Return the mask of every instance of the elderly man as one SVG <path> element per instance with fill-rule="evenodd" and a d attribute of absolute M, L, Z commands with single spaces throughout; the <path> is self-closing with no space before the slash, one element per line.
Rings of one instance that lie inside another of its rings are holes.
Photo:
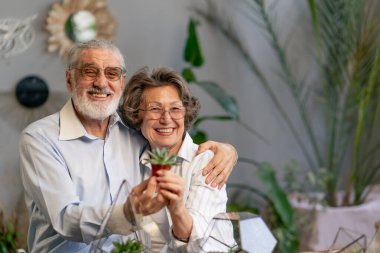
<path fill-rule="evenodd" d="M 95 40 L 85 43 L 76 45 L 69 54 L 66 75 L 67 86 L 72 96 L 61 111 L 33 123 L 22 132 L 20 143 L 21 174 L 26 196 L 26 202 L 30 218 L 30 225 L 28 235 L 29 252 L 87 252 L 91 249 L 89 243 L 97 238 L 97 232 L 109 206 L 116 200 L 117 204 L 106 229 L 108 235 L 114 236 L 122 230 L 127 231 L 131 228 L 124 202 L 126 198 L 114 200 L 121 182 L 125 179 L 131 188 L 140 183 L 142 179 L 139 163 L 140 156 L 146 141 L 139 133 L 128 128 L 120 119 L 116 112 L 125 82 L 125 65 L 123 57 L 118 48 L 106 41 Z M 210 148 L 217 154 L 205 169 L 204 174 L 210 173 L 206 180 L 220 187 L 225 183 L 237 158 L 235 150 L 231 145 L 212 142 L 205 144 L 202 149 Z M 141 189 L 142 200 L 154 212 L 164 205 L 162 198 L 153 195 L 151 190 Z"/>

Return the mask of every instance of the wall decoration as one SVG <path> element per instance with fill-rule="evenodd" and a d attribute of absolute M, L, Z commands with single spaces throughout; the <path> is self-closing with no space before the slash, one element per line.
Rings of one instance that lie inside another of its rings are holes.
<path fill-rule="evenodd" d="M 66 102 L 69 96 L 68 92 L 52 91 L 49 92 L 48 84 L 43 78 L 37 75 L 28 75 L 17 82 L 15 90 L 11 91 L 6 91 L 0 92 L 0 117 L 3 122 L 10 125 L 10 127 L 19 131 L 23 129 L 32 122 L 56 112 L 59 111 Z"/>
<path fill-rule="evenodd" d="M 44 104 L 47 99 L 49 94 L 49 90 L 46 82 L 38 76 L 32 75 L 26 77 L 19 81 L 16 87 L 16 98 L 20 104 L 28 108 L 33 108 L 38 107 Z"/>
<path fill-rule="evenodd" d="M 88 1 L 90 0 L 63 0 L 62 4 L 54 3 L 48 15 L 46 28 L 51 34 L 48 40 L 48 51 L 53 52 L 58 51 L 60 56 L 65 56 L 72 45 L 76 42 L 84 42 L 95 38 L 99 38 L 109 40 L 113 40 L 115 35 L 116 27 L 116 23 L 107 6 L 106 0 Z"/>
<path fill-rule="evenodd" d="M 38 15 L 34 15 L 23 20 L 22 19 L 8 18 L 0 19 L 0 56 L 6 58 L 20 53 L 28 49 L 34 40 L 35 36 L 34 30 L 31 23 Z"/>

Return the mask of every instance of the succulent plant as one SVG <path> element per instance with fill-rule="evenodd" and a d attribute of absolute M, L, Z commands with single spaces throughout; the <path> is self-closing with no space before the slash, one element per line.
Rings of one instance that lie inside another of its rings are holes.
<path fill-rule="evenodd" d="M 169 155 L 169 151 L 165 148 L 159 149 L 161 148 L 155 148 L 150 151 L 148 151 L 149 156 L 150 157 L 144 160 L 145 163 L 150 163 L 152 166 L 152 176 L 158 176 L 157 172 L 160 170 L 170 170 L 171 166 L 174 165 L 178 164 L 177 159 L 177 155 L 175 154 Z"/>
<path fill-rule="evenodd" d="M 129 239 L 128 241 L 124 242 L 113 242 L 113 243 L 115 247 L 112 251 L 111 253 L 139 253 L 143 252 L 143 247 L 141 243 L 141 242 Z"/>
<path fill-rule="evenodd" d="M 177 155 L 175 154 L 169 155 L 167 148 L 161 148 L 163 149 L 157 148 L 155 148 L 150 151 L 148 151 L 149 157 L 148 159 L 145 159 L 145 162 L 153 164 L 162 165 L 173 165 L 177 164 Z"/>

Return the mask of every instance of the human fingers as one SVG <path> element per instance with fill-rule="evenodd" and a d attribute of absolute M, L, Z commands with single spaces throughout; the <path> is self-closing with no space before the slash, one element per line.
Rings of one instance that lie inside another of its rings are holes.
<path fill-rule="evenodd" d="M 147 184 L 146 189 L 144 193 L 145 196 L 149 198 L 152 198 L 156 191 L 157 185 L 157 181 L 156 177 L 150 177 Z"/>
<path fill-rule="evenodd" d="M 180 176 L 172 172 L 171 173 L 167 172 L 166 173 L 162 173 L 162 176 L 159 176 L 157 179 L 158 183 L 158 187 L 161 189 L 163 188 L 167 190 L 172 191 L 179 193 L 182 193 L 185 184 L 184 179 Z"/>
<path fill-rule="evenodd" d="M 145 215 L 149 215 L 158 211 L 162 209 L 168 202 L 168 200 L 159 193 L 153 198 L 144 198 L 139 204 L 140 212 Z"/>
<path fill-rule="evenodd" d="M 163 171 L 163 170 L 158 172 L 157 182 L 159 183 L 162 182 L 174 182 L 181 181 L 183 180 L 181 176 L 178 175 L 171 171 Z"/>
<path fill-rule="evenodd" d="M 140 195 L 145 191 L 147 186 L 149 182 L 149 180 L 147 180 L 143 181 L 143 182 L 139 184 L 134 187 L 133 188 L 131 192 L 132 197 L 133 196 L 137 196 Z"/>
<path fill-rule="evenodd" d="M 161 189 L 160 192 L 160 194 L 168 200 L 169 200 L 170 203 L 182 201 L 182 195 L 180 195 L 175 192 L 169 190 L 163 189 Z"/>
<path fill-rule="evenodd" d="M 181 195 L 183 194 L 183 184 L 180 182 L 161 182 L 159 183 L 160 187 L 160 193 L 163 189 L 164 190 L 170 191 L 176 194 Z"/>

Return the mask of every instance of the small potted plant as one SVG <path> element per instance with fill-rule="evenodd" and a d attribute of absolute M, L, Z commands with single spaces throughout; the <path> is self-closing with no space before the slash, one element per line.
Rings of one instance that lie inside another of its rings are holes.
<path fill-rule="evenodd" d="M 141 243 L 141 242 L 134 240 L 130 240 L 130 239 L 125 242 L 113 242 L 113 243 L 115 247 L 111 252 L 112 253 L 139 253 L 143 252 L 143 246 Z"/>
<path fill-rule="evenodd" d="M 145 163 L 150 163 L 152 167 L 152 176 L 158 176 L 157 172 L 160 170 L 170 170 L 171 166 L 178 164 L 177 161 L 177 155 L 175 154 L 169 155 L 169 151 L 165 148 L 159 149 L 161 148 L 155 148 L 150 151 L 148 151 L 149 157 L 148 159 L 145 159 Z"/>

